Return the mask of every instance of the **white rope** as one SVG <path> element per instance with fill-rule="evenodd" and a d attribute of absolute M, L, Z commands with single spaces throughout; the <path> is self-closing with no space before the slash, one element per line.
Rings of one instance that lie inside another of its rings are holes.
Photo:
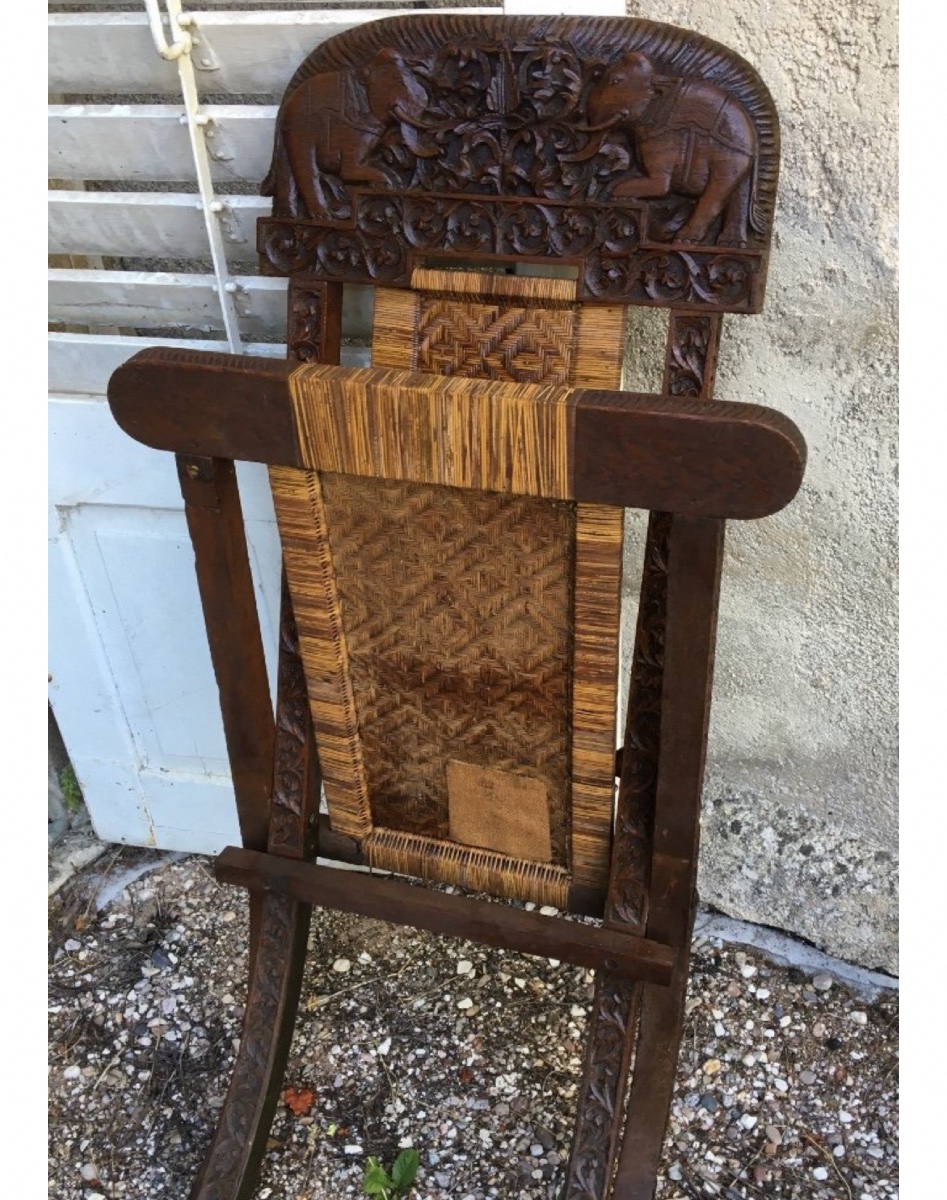
<path fill-rule="evenodd" d="M 225 207 L 215 195 L 210 166 L 211 162 L 205 132 L 210 119 L 201 112 L 191 52 L 195 40 L 185 27 L 192 24 L 193 16 L 181 12 L 181 0 L 163 0 L 172 36 L 170 44 L 165 36 L 159 0 L 143 0 L 156 50 L 164 59 L 176 61 L 185 109 L 182 122 L 187 125 L 199 191 L 201 207 L 213 265 L 224 328 L 231 353 L 242 353 L 243 348 L 235 299 L 240 288 L 230 276 L 223 232 L 219 217 Z"/>
<path fill-rule="evenodd" d="M 154 43 L 159 54 L 167 60 L 174 60 L 190 51 L 192 44 L 191 36 L 182 26 L 189 22 L 189 18 L 182 22 L 180 0 L 165 0 L 165 5 L 174 40 L 169 44 L 165 36 L 158 0 L 144 0 L 145 9 Z"/>

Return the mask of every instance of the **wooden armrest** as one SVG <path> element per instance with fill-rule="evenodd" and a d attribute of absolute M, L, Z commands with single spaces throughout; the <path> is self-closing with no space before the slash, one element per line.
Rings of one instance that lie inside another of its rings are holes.
<path fill-rule="evenodd" d="M 782 414 L 764 407 L 675 397 L 423 375 L 385 369 L 302 366 L 265 359 L 159 348 L 140 352 L 112 374 L 107 395 L 118 425 L 145 445 L 181 453 L 316 469 L 712 517 L 747 519 L 767 516 L 788 504 L 801 485 L 806 446 L 796 426 Z"/>

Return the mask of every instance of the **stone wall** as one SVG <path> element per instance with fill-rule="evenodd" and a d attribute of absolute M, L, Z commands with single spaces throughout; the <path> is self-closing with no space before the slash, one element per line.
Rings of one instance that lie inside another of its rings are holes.
<path fill-rule="evenodd" d="M 795 932 L 830 952 L 868 967 L 897 972 L 896 661 L 896 521 L 897 9 L 876 0 L 733 0 L 724 6 L 717 0 L 630 0 L 627 13 L 696 30 L 735 49 L 758 70 L 774 96 L 781 120 L 782 164 L 767 301 L 761 316 L 726 318 L 716 393 L 719 398 L 763 403 L 784 411 L 799 425 L 810 447 L 806 483 L 792 507 L 766 521 L 729 526 L 704 811 L 700 893 L 703 900 L 735 916 Z"/>

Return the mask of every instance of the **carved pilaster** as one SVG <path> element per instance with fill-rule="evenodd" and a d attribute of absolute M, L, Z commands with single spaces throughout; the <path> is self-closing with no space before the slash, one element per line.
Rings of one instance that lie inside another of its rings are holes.
<path fill-rule="evenodd" d="M 268 849 L 272 852 L 295 858 L 307 858 L 314 847 L 320 792 L 320 782 L 304 668 L 299 653 L 298 636 L 288 587 L 284 576 L 282 590 L 276 723 L 276 741 Z"/>
<path fill-rule="evenodd" d="M 314 279 L 299 278 L 291 280 L 288 291 L 287 354 L 291 360 L 303 362 L 338 363 L 340 350 L 342 289 L 341 283 L 331 283 Z"/>
<path fill-rule="evenodd" d="M 652 513 L 649 521 L 632 666 L 609 891 L 606 907 L 606 921 L 625 925 L 637 933 L 643 930 L 646 912 L 660 736 L 667 584 L 667 550 L 671 521 L 669 514 Z"/>
<path fill-rule="evenodd" d="M 722 320 L 720 315 L 673 311 L 671 315 L 663 387 L 663 393 L 678 396 L 691 396 L 708 399 L 712 396 L 716 362 Z"/>

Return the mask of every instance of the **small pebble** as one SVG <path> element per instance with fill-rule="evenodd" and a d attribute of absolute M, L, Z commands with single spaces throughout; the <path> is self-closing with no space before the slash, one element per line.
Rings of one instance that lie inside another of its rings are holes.
<path fill-rule="evenodd" d="M 819 1181 L 825 1181 L 828 1177 L 828 1170 L 824 1167 L 820 1166 L 813 1169 L 812 1173 L 814 1178 Z"/>
<path fill-rule="evenodd" d="M 803 1070 L 799 1076 L 800 1082 L 807 1086 L 815 1084 L 817 1077 L 811 1070 Z"/>
<path fill-rule="evenodd" d="M 463 959 L 457 962 L 456 971 L 457 975 L 462 975 L 470 973 L 473 969 L 473 963 L 469 960 Z"/>
<path fill-rule="evenodd" d="M 351 968 L 351 963 L 349 959 L 345 958 L 339 958 L 334 961 L 332 965 L 333 970 L 337 973 L 342 974 L 349 972 Z"/>
<path fill-rule="evenodd" d="M 812 985 L 815 990 L 824 992 L 830 990 L 834 983 L 833 979 L 829 974 L 821 973 L 814 976 L 812 980 Z"/>
<path fill-rule="evenodd" d="M 863 1011 L 852 1011 L 849 1015 L 850 1018 L 855 1024 L 863 1026 L 867 1025 L 868 1020 L 867 1013 Z"/>

